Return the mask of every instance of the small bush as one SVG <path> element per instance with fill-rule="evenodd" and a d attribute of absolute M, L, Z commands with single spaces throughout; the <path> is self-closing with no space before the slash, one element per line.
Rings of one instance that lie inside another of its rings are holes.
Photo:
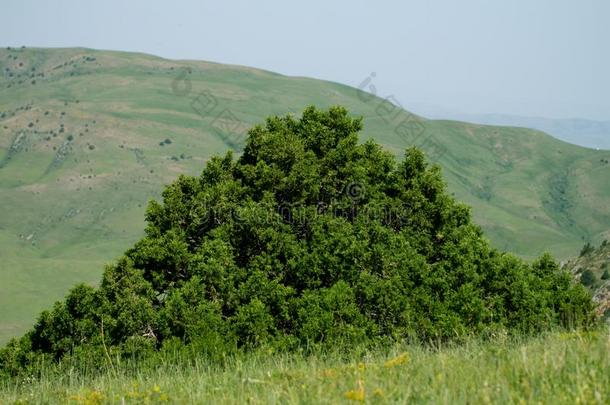
<path fill-rule="evenodd" d="M 587 241 L 581 250 L 580 254 L 580 258 L 581 257 L 585 256 L 593 252 L 594 252 L 595 248 L 588 242 Z"/>
<path fill-rule="evenodd" d="M 581 278 L 581 282 L 584 286 L 589 287 L 594 286 L 597 282 L 597 278 L 593 271 L 589 269 L 587 269 L 582 273 Z"/>
<path fill-rule="evenodd" d="M 601 277 L 602 280 L 606 280 L 610 279 L 610 271 L 607 269 L 605 269 Z"/>

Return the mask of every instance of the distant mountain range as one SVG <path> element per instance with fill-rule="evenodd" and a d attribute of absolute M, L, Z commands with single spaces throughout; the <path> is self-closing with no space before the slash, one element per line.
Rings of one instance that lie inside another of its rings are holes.
<path fill-rule="evenodd" d="M 500 114 L 470 114 L 426 107 L 417 110 L 417 112 L 430 119 L 448 119 L 490 125 L 496 125 L 528 128 L 540 130 L 560 140 L 588 148 L 610 150 L 610 121 L 600 121 L 576 118 L 572 119 L 560 119 Z"/>

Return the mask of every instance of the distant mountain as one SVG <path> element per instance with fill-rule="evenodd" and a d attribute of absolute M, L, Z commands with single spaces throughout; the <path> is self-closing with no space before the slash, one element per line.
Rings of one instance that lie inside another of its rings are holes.
<path fill-rule="evenodd" d="M 583 119 L 558 119 L 498 114 L 471 114 L 451 112 L 446 110 L 442 110 L 426 109 L 425 112 L 418 111 L 428 118 L 435 119 L 447 119 L 464 121 L 489 125 L 497 125 L 528 128 L 540 130 L 560 140 L 588 148 L 610 150 L 610 121 L 599 121 Z"/>
<path fill-rule="evenodd" d="M 58 49 L 0 49 L 0 288 L 0 341 L 23 331 L 35 314 L 63 295 L 76 282 L 97 283 L 105 263 L 112 260 L 143 235 L 146 201 L 158 197 L 164 186 L 183 173 L 198 175 L 211 155 L 242 149 L 246 130 L 273 114 L 299 113 L 311 103 L 323 109 L 336 104 L 345 106 L 352 114 L 364 116 L 363 140 L 374 138 L 390 152 L 401 156 L 407 146 L 418 145 L 442 168 L 450 190 L 459 199 L 472 207 L 474 218 L 495 246 L 531 259 L 546 250 L 563 259 L 571 255 L 587 240 L 602 240 L 610 228 L 610 152 L 592 150 L 561 142 L 537 130 L 422 119 L 377 97 L 345 85 L 300 77 L 289 77 L 252 68 L 197 61 L 173 61 L 149 55 L 78 48 Z"/>

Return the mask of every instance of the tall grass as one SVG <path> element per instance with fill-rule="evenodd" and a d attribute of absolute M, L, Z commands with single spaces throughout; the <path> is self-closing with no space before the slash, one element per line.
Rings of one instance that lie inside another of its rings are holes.
<path fill-rule="evenodd" d="M 584 333 L 554 333 L 531 339 L 500 339 L 490 342 L 474 340 L 438 348 L 418 345 L 400 345 L 349 355 L 340 352 L 306 356 L 298 354 L 268 354 L 262 351 L 227 359 L 224 365 L 210 365 L 199 359 L 186 363 L 169 362 L 153 368 L 118 367 L 86 376 L 82 372 L 49 370 L 39 379 L 27 378 L 0 382 L 0 403 L 194 403 L 343 403 L 363 401 L 373 403 L 549 403 L 558 404 L 593 403 L 610 404 L 610 343 L 607 331 Z"/>

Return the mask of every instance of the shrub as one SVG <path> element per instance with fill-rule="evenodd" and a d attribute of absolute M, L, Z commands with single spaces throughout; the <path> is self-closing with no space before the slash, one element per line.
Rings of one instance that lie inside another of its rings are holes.
<path fill-rule="evenodd" d="M 401 163 L 374 142 L 357 143 L 362 120 L 350 117 L 345 109 L 336 106 L 324 112 L 310 106 L 299 120 L 290 116 L 268 118 L 265 124 L 251 128 L 244 152 L 236 161 L 230 153 L 210 160 L 199 177 L 181 176 L 163 191 L 163 202 L 150 202 L 146 214 L 146 235 L 105 271 L 99 288 L 76 287 L 64 301 L 41 315 L 33 331 L 0 352 L 0 370 L 10 373 L 27 368 L 41 358 L 61 359 L 76 352 L 102 354 L 101 346 L 118 355 L 141 357 L 156 351 L 202 351 L 212 359 L 222 358 L 223 353 L 263 346 L 280 350 L 319 347 L 335 347 L 409 338 L 435 341 L 502 330 L 531 333 L 555 326 L 573 327 L 589 325 L 593 318 L 592 297 L 546 254 L 532 265 L 490 247 L 479 228 L 472 223 L 469 208 L 455 201 L 446 190 L 439 167 L 429 165 L 420 149 L 408 148 Z"/>
<path fill-rule="evenodd" d="M 591 253 L 595 250 L 593 246 L 588 242 L 587 241 L 581 250 L 580 254 L 580 258 L 581 257 L 585 256 Z"/>
<path fill-rule="evenodd" d="M 605 269 L 601 277 L 602 280 L 606 280 L 610 279 L 610 271 L 607 269 Z"/>
<path fill-rule="evenodd" d="M 593 271 L 589 269 L 587 269 L 582 273 L 581 278 L 581 283 L 589 288 L 597 283 L 597 278 Z"/>

